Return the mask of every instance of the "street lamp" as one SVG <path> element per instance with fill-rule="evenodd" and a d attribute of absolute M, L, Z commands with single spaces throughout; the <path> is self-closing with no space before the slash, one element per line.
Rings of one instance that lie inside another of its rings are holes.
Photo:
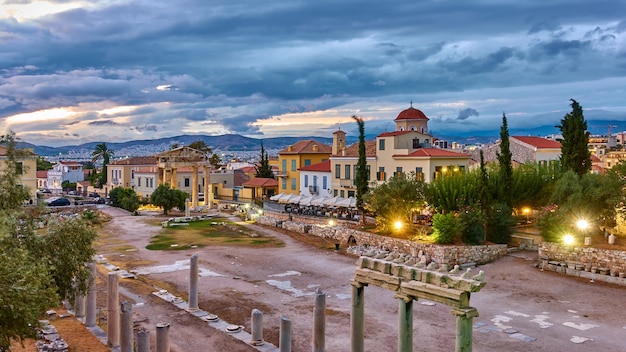
<path fill-rule="evenodd" d="M 400 220 L 394 222 L 394 228 L 398 231 L 402 229 L 403 225 L 403 224 Z"/>
<path fill-rule="evenodd" d="M 563 242 L 567 245 L 572 245 L 574 242 L 575 241 L 574 236 L 573 236 L 570 234 L 565 234 L 563 238 Z"/>
<path fill-rule="evenodd" d="M 579 219 L 576 223 L 576 225 L 582 234 L 583 236 L 584 241 L 584 245 L 591 245 L 591 239 L 590 237 L 586 237 L 586 232 L 589 227 L 589 224 L 587 220 L 583 219 Z"/>

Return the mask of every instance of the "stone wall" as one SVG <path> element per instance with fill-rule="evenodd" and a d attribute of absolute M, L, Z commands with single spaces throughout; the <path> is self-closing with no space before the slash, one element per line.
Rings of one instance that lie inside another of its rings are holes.
<path fill-rule="evenodd" d="M 341 221 L 338 225 L 330 226 L 325 224 L 329 219 L 316 219 L 291 216 L 283 214 L 266 215 L 257 219 L 258 223 L 270 226 L 280 227 L 298 233 L 306 233 L 320 237 L 333 240 L 342 246 L 367 246 L 390 250 L 409 255 L 417 256 L 420 252 L 430 257 L 433 262 L 450 266 L 457 265 L 485 264 L 507 254 L 507 245 L 455 246 L 417 243 L 413 241 L 382 236 L 341 226 Z"/>
<path fill-rule="evenodd" d="M 583 270 L 589 272 L 605 272 L 612 276 L 624 276 L 626 272 L 626 252 L 614 250 L 609 250 L 586 247 L 571 247 L 554 243 L 544 242 L 539 245 L 539 256 L 545 260 L 569 264 L 575 269 L 578 265 L 579 270 Z"/>

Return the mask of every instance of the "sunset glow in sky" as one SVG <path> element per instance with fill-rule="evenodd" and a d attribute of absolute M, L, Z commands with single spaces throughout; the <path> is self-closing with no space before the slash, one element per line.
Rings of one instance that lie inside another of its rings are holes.
<path fill-rule="evenodd" d="M 430 131 L 446 136 L 497 135 L 503 111 L 507 114 L 511 134 L 525 134 L 533 128 L 556 125 L 568 110 L 570 97 L 582 104 L 590 129 L 606 120 L 626 121 L 626 2 L 610 0 L 535 0 L 513 1 L 478 0 L 384 1 L 256 1 L 250 0 L 216 1 L 208 0 L 166 1 L 161 0 L 47 1 L 5 0 L 0 8 L 0 133 L 12 130 L 25 142 L 53 146 L 102 141 L 119 142 L 191 134 L 217 134 L 234 133 L 257 138 L 284 136 L 329 136 L 339 128 L 356 136 L 358 128 L 350 116 L 363 116 L 367 135 L 393 129 L 393 119 L 412 102 L 430 118 Z"/>

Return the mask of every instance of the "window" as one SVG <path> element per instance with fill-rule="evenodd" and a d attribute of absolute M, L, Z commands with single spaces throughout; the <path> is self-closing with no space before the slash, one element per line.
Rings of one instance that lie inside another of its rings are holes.
<path fill-rule="evenodd" d="M 134 177 L 135 170 L 131 170 L 131 179 L 134 179 L 135 175 Z"/>
<path fill-rule="evenodd" d="M 17 175 L 22 175 L 23 173 L 23 163 L 21 162 L 16 162 L 15 164 L 16 170 L 15 170 Z"/>
<path fill-rule="evenodd" d="M 309 185 L 309 180 L 308 176 L 310 175 L 304 175 L 304 187 L 308 187 Z"/>
<path fill-rule="evenodd" d="M 292 178 L 291 181 L 291 190 L 296 190 L 296 178 Z"/>
<path fill-rule="evenodd" d="M 380 181 L 384 181 L 386 180 L 386 176 L 384 167 L 379 167 L 379 170 L 377 176 L 377 180 Z"/>
<path fill-rule="evenodd" d="M 419 138 L 414 138 L 412 141 L 413 145 L 413 149 L 416 149 L 420 147 L 419 142 Z"/>
<path fill-rule="evenodd" d="M 424 180 L 424 176 L 422 167 L 416 167 L 415 169 L 416 179 L 422 181 Z"/>
<path fill-rule="evenodd" d="M 385 150 L 385 141 L 384 139 L 380 139 L 379 142 L 379 150 Z"/>
<path fill-rule="evenodd" d="M 304 166 L 310 166 L 311 164 L 311 159 L 305 159 L 304 162 Z"/>
<path fill-rule="evenodd" d="M 141 187 L 141 177 L 138 177 L 137 180 L 138 183 L 138 187 Z"/>
<path fill-rule="evenodd" d="M 340 190 L 340 197 L 344 197 L 345 193 L 344 190 Z"/>
<path fill-rule="evenodd" d="M 357 173 L 357 165 L 355 165 L 357 164 L 353 165 L 353 173 L 354 177 L 353 181 L 353 185 L 356 185 Z"/>
<path fill-rule="evenodd" d="M 295 160 L 291 160 L 291 171 L 296 171 L 296 160 L 294 159 Z"/>
<path fill-rule="evenodd" d="M 366 175 L 367 181 L 370 181 L 370 165 L 366 165 Z"/>
<path fill-rule="evenodd" d="M 190 179 L 188 178 L 184 178 L 184 187 L 190 187 Z"/>
<path fill-rule="evenodd" d="M 351 179 L 351 166 L 349 165 L 345 165 L 345 179 Z"/>
<path fill-rule="evenodd" d="M 335 179 L 340 179 L 341 164 L 340 166 L 340 164 L 336 164 L 335 167 Z"/>
<path fill-rule="evenodd" d="M 281 170 L 283 173 L 287 171 L 287 161 L 288 160 L 284 159 L 282 161 L 282 166 Z"/>
<path fill-rule="evenodd" d="M 333 196 L 336 197 L 337 197 L 338 193 L 338 190 L 335 189 L 333 192 Z"/>
<path fill-rule="evenodd" d="M 281 189 L 287 190 L 285 189 L 287 189 L 287 180 L 286 178 L 282 178 Z"/>
<path fill-rule="evenodd" d="M 401 167 L 396 167 L 396 171 L 394 176 L 398 177 L 402 175 L 403 171 L 403 168 Z"/>
<path fill-rule="evenodd" d="M 355 197 L 355 191 L 353 191 L 349 190 L 348 192 L 347 190 L 347 196 L 350 197 Z"/>
<path fill-rule="evenodd" d="M 323 176 L 322 180 L 323 186 L 322 185 L 323 189 L 327 189 L 327 176 Z"/>

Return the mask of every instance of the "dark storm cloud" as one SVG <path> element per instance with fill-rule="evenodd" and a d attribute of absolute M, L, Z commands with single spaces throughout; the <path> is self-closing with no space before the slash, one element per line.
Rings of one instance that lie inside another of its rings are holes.
<path fill-rule="evenodd" d="M 131 128 L 139 132 L 149 131 L 153 132 L 157 132 L 158 128 L 156 125 L 143 125 L 141 126 L 135 126 Z"/>
<path fill-rule="evenodd" d="M 470 117 L 475 116 L 479 116 L 479 112 L 476 110 L 472 108 L 465 108 L 467 109 L 460 110 L 458 116 L 457 115 L 457 120 L 466 120 Z"/>
<path fill-rule="evenodd" d="M 261 6 L 253 0 L 222 2 L 190 0 L 183 3 L 156 0 L 106 3 L 94 1 L 95 6 L 70 10 L 26 21 L 0 19 L 0 120 L 15 113 L 104 101 L 119 105 L 140 106 L 127 116 L 130 124 L 139 132 L 154 132 L 168 122 L 186 123 L 212 121 L 235 133 L 259 133 L 256 123 L 289 112 L 320 111 L 370 99 L 408 100 L 418 94 L 444 94 L 489 88 L 505 88 L 546 83 L 565 83 L 583 79 L 601 79 L 626 76 L 624 39 L 626 3 L 612 0 L 498 1 L 459 2 L 439 1 L 408 2 L 403 0 L 377 1 L 332 1 L 328 0 L 299 2 L 267 1 Z M 481 111 L 481 120 L 485 115 L 483 107 L 471 104 Z M 444 116 L 455 116 L 457 107 Z M 12 4 L 29 2 L 13 0 Z"/>
<path fill-rule="evenodd" d="M 92 121 L 88 123 L 88 125 L 97 126 L 116 126 L 120 124 L 115 122 L 116 121 L 106 120 L 95 120 L 97 121 Z"/>

